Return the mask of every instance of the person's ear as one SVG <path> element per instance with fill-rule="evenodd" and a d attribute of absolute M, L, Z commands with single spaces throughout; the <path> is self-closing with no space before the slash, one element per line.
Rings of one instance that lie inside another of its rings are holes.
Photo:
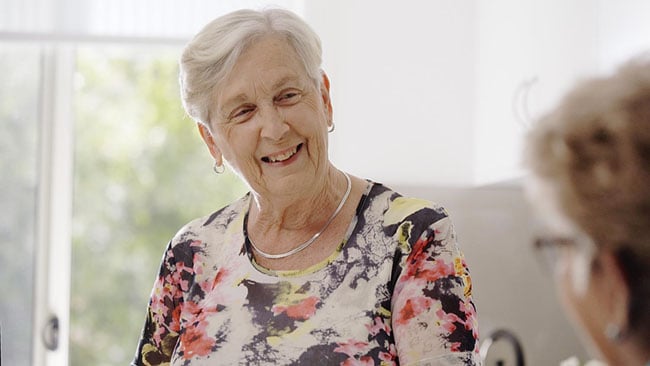
<path fill-rule="evenodd" d="M 600 300 L 605 303 L 605 307 L 608 326 L 611 324 L 622 330 L 627 329 L 629 324 L 628 313 L 630 302 L 630 290 L 623 270 L 615 255 L 609 251 L 601 251 L 598 256 L 597 261 L 597 277 L 594 281 L 598 281 Z"/>
<path fill-rule="evenodd" d="M 221 152 L 214 140 L 214 138 L 211 132 L 207 126 L 201 123 L 197 123 L 198 130 L 203 140 L 208 148 L 210 153 L 215 160 L 216 164 L 219 166 L 223 165 L 223 157 Z"/>
<path fill-rule="evenodd" d="M 327 115 L 328 127 L 330 127 L 332 123 L 333 114 L 333 110 L 331 102 L 330 93 L 330 82 L 328 77 L 326 73 L 321 69 L 321 76 L 320 91 L 322 100 L 325 107 Z"/>

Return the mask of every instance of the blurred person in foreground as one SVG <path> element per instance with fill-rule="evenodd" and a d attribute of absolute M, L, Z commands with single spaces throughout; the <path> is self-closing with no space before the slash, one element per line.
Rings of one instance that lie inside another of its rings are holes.
<path fill-rule="evenodd" d="M 536 246 L 552 259 L 557 290 L 565 308 L 591 351 L 610 365 L 650 366 L 650 58 L 646 55 L 627 62 L 614 75 L 586 80 L 568 94 L 557 108 L 538 122 L 529 134 L 526 159 L 533 173 L 526 189 L 533 202 L 553 235 L 536 241 Z"/>
<path fill-rule="evenodd" d="M 425 200 L 404 197 L 381 184 L 355 177 L 334 167 L 328 156 L 328 135 L 334 128 L 329 79 L 321 69 L 321 47 L 319 38 L 305 22 L 289 11 L 271 9 L 262 11 L 242 10 L 220 17 L 203 28 L 186 47 L 180 61 L 181 94 L 187 113 L 193 118 L 215 162 L 215 172 L 222 172 L 226 163 L 247 184 L 251 191 L 239 200 L 183 227 L 169 243 L 150 299 L 146 320 L 133 365 L 201 365 L 242 364 L 289 365 L 477 365 L 477 318 L 471 296 L 471 280 L 446 210 Z M 349 159 L 367 159 L 368 155 L 361 151 Z"/>

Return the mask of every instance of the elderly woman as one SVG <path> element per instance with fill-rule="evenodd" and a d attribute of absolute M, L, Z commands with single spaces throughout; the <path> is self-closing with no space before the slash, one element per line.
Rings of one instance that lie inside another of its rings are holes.
<path fill-rule="evenodd" d="M 650 57 L 632 60 L 612 76 L 586 81 L 570 93 L 557 109 L 541 120 L 530 133 L 527 159 L 533 173 L 528 186 L 532 199 L 548 223 L 553 236 L 538 241 L 537 246 L 551 255 L 558 291 L 564 305 L 588 345 L 610 365 L 650 365 Z"/>
<path fill-rule="evenodd" d="M 404 197 L 380 184 L 354 177 L 334 167 L 328 158 L 328 135 L 334 128 L 329 79 L 321 69 L 321 48 L 319 39 L 304 21 L 285 10 L 238 11 L 213 20 L 188 44 L 181 58 L 181 91 L 186 111 L 197 122 L 199 131 L 215 161 L 215 171 L 222 172 L 225 163 L 247 183 L 251 193 L 206 217 L 194 220 L 181 229 L 167 247 L 151 298 L 134 365 L 219 365 L 224 364 L 315 365 L 472 365 L 477 363 L 477 318 L 471 298 L 471 281 L 451 223 L 444 208 L 422 200 Z"/>

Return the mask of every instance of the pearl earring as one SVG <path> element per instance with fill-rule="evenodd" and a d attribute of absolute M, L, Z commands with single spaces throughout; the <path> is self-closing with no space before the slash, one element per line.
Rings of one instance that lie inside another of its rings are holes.
<path fill-rule="evenodd" d="M 617 342 L 621 340 L 623 331 L 622 333 L 621 327 L 613 323 L 608 323 L 605 329 L 604 333 L 607 338 L 608 339 L 613 342 Z"/>

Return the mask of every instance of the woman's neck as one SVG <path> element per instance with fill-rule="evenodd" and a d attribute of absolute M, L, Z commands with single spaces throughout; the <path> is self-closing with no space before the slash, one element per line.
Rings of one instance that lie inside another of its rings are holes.
<path fill-rule="evenodd" d="M 270 194 L 263 195 L 253 192 L 249 214 L 249 227 L 255 225 L 256 232 L 269 234 L 285 231 L 304 230 L 308 231 L 317 230 L 326 222 L 331 214 L 339 204 L 347 187 L 346 179 L 342 172 L 332 167 L 318 185 L 306 187 L 301 191 L 297 191 L 289 195 L 277 196 Z"/>

